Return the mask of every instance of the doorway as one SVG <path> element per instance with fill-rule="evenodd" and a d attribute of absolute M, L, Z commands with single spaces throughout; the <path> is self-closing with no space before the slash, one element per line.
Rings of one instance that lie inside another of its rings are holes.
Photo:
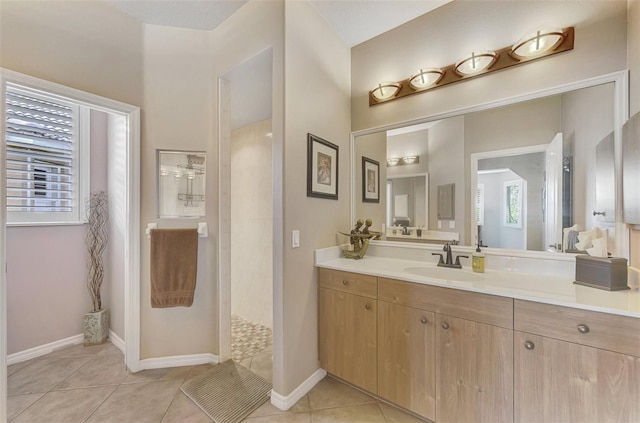
<path fill-rule="evenodd" d="M 121 300 L 116 308 L 119 345 L 124 351 L 126 365 L 133 371 L 139 370 L 139 167 L 139 108 L 84 92 L 14 72 L 0 69 L 0 114 L 3 120 L 6 114 L 6 91 L 9 84 L 24 86 L 63 97 L 83 105 L 90 109 L 92 123 L 101 128 L 106 141 L 102 146 L 102 162 L 107 156 L 102 184 L 106 189 L 110 183 L 112 199 L 110 212 L 117 225 L 113 232 L 114 254 L 119 254 L 111 270 L 122 282 L 118 290 L 111 292 Z M 0 362 L 7 363 L 7 272 L 0 272 Z M 0 201 L 0 266 L 7 268 L 7 223 L 6 174 L 0 180 L 0 190 L 3 194 Z M 7 382 L 7 366 L 0 366 L 0 422 L 6 418 Z M 0 161 L 6 162 L 6 129 L 4 123 L 0 128 L 3 146 L 0 150 Z M 38 227 L 28 227 L 36 236 L 45 236 Z M 46 353 L 46 349 L 32 348 L 32 354 Z M 84 246 L 84 237 L 81 236 L 81 250 Z M 76 318 L 81 321 L 82 313 Z M 87 303 L 85 312 L 90 308 Z"/>
<path fill-rule="evenodd" d="M 219 182 L 227 184 L 229 195 L 221 201 L 221 216 L 229 212 L 225 229 L 221 228 L 221 243 L 224 234 L 228 234 L 228 256 L 220 248 L 221 271 L 226 270 L 220 279 L 221 289 L 221 301 L 226 292 L 228 305 L 226 310 L 221 308 L 221 326 L 220 359 L 230 358 L 268 380 L 272 380 L 273 308 L 273 236 L 274 225 L 272 113 L 272 49 L 267 49 L 235 67 L 220 79 L 220 101 L 228 102 L 227 107 L 221 107 L 220 129 L 221 133 L 221 168 L 227 167 L 222 162 L 228 160 L 228 181 L 223 182 L 222 175 Z"/>

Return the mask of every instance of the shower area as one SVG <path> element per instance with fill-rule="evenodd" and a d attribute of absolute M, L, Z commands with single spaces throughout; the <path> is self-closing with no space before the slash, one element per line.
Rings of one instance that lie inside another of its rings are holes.
<path fill-rule="evenodd" d="M 268 380 L 272 380 L 273 280 L 273 194 L 271 102 L 272 94 L 271 84 L 272 52 L 268 49 L 236 67 L 224 77 L 231 85 L 231 141 L 230 146 L 231 174 L 231 356 L 233 360 Z"/>

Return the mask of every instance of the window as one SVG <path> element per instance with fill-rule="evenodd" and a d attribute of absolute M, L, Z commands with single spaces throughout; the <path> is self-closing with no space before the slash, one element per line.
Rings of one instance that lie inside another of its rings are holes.
<path fill-rule="evenodd" d="M 504 182 L 504 226 L 508 227 L 521 228 L 522 226 L 522 180 L 515 180 L 513 181 Z"/>
<path fill-rule="evenodd" d="M 7 219 L 9 224 L 49 224 L 76 223 L 82 221 L 84 199 L 88 198 L 89 184 L 88 176 L 89 152 L 88 120 L 89 108 L 66 98 L 13 84 L 7 84 L 6 95 L 6 147 Z"/>
<path fill-rule="evenodd" d="M 477 226 L 484 226 L 484 184 L 478 184 L 476 192 L 476 222 Z"/>

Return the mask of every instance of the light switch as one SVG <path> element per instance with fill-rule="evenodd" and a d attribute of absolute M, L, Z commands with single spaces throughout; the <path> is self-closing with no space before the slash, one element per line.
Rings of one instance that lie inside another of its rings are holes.
<path fill-rule="evenodd" d="M 293 230 L 292 233 L 292 248 L 299 248 L 300 246 L 300 231 L 298 230 Z"/>
<path fill-rule="evenodd" d="M 449 227 L 450 229 L 454 229 L 455 227 L 455 222 L 454 220 L 450 220 L 449 223 Z"/>
<path fill-rule="evenodd" d="M 442 223 L 440 219 L 439 221 L 438 219 L 437 224 L 438 229 L 441 229 L 442 227 Z"/>

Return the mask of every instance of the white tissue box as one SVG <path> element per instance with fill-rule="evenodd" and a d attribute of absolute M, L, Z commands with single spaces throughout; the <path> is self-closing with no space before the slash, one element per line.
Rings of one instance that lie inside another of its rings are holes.
<path fill-rule="evenodd" d="M 627 259 L 623 258 L 606 258 L 594 257 L 586 255 L 576 255 L 576 261 L 575 284 L 582 285 L 605 290 L 614 291 L 630 289 L 627 285 Z"/>

